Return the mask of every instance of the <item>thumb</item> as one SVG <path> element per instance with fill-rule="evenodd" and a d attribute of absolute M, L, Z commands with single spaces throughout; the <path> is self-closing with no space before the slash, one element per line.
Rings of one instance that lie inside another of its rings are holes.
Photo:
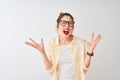
<path fill-rule="evenodd" d="M 41 37 L 40 42 L 42 45 L 43 43 L 43 39 Z"/>

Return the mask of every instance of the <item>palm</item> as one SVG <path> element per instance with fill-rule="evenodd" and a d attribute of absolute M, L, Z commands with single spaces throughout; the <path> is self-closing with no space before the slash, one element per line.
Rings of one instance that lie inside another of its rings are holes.
<path fill-rule="evenodd" d="M 100 40 L 101 39 L 101 35 L 99 34 L 94 40 L 94 33 L 92 33 L 92 37 L 90 42 L 86 41 L 85 42 L 87 45 L 88 46 L 88 50 L 91 50 L 89 51 L 93 52 L 95 47 Z"/>
<path fill-rule="evenodd" d="M 40 43 L 36 43 L 33 39 L 29 38 L 29 40 L 32 42 L 25 42 L 26 44 L 32 47 L 33 47 L 38 50 L 42 53 L 44 52 L 44 46 L 43 39 L 40 40 Z"/>

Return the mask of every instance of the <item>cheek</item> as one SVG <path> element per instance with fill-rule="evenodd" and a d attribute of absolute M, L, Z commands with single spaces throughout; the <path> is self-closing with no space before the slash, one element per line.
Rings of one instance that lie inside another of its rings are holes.
<path fill-rule="evenodd" d="M 61 25 L 60 27 L 59 25 L 58 30 L 62 31 L 64 29 Z"/>
<path fill-rule="evenodd" d="M 70 28 L 71 33 L 72 32 L 74 28 L 72 28 L 74 27 Z"/>
<path fill-rule="evenodd" d="M 59 26 L 57 29 L 59 33 L 63 32 L 63 28 Z"/>

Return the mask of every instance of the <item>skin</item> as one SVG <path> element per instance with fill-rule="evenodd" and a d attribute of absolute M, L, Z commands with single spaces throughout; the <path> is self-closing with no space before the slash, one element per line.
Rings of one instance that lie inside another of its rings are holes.
<path fill-rule="evenodd" d="M 73 31 L 74 27 L 73 26 L 69 26 L 67 23 L 65 26 L 63 26 L 57 23 L 57 26 L 58 32 L 60 36 L 60 43 L 61 45 L 65 45 L 70 44 L 70 43 L 72 39 L 71 35 Z M 60 20 L 71 21 L 73 20 L 68 16 L 65 16 Z M 69 33 L 66 35 L 63 33 L 63 30 L 69 30 Z"/>
<path fill-rule="evenodd" d="M 74 27 L 74 25 L 70 27 L 67 23 L 65 26 L 59 25 L 61 24 L 56 23 L 56 28 L 57 26 L 58 33 L 60 37 L 60 45 L 65 45 L 70 44 L 70 43 L 72 40 L 72 36 L 71 35 L 73 31 Z M 52 65 L 47 56 L 44 48 L 44 44 L 43 39 L 39 40 L 41 41 L 37 43 L 36 41 L 31 38 L 28 39 L 31 41 L 27 42 L 24 42 L 29 46 L 30 46 L 36 49 L 41 53 L 45 66 L 47 70 L 51 69 Z M 84 42 L 87 46 L 88 47 L 88 51 L 86 52 L 89 52 L 91 55 L 93 53 L 96 46 L 100 40 L 101 39 L 101 35 L 99 35 L 101 34 L 97 35 L 96 39 L 94 36 L 94 33 L 92 33 L 91 40 L 90 41 L 86 41 L 86 39 Z M 84 59 L 87 68 L 88 67 L 89 67 L 91 60 L 91 56 L 90 56 L 86 54 L 85 55 L 85 61 Z M 60 20 L 71 21 L 73 20 L 68 16 L 65 16 Z M 64 30 L 65 30 L 65 29 L 69 30 L 69 32 L 66 36 L 63 31 Z"/>

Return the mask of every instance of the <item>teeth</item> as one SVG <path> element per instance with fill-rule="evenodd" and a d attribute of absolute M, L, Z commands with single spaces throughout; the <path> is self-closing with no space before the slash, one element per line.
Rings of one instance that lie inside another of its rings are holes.
<path fill-rule="evenodd" d="M 63 31 L 66 36 L 69 32 L 69 29 L 68 31 L 67 29 Z"/>
<path fill-rule="evenodd" d="M 63 30 L 66 31 L 70 31 L 68 30 Z"/>

